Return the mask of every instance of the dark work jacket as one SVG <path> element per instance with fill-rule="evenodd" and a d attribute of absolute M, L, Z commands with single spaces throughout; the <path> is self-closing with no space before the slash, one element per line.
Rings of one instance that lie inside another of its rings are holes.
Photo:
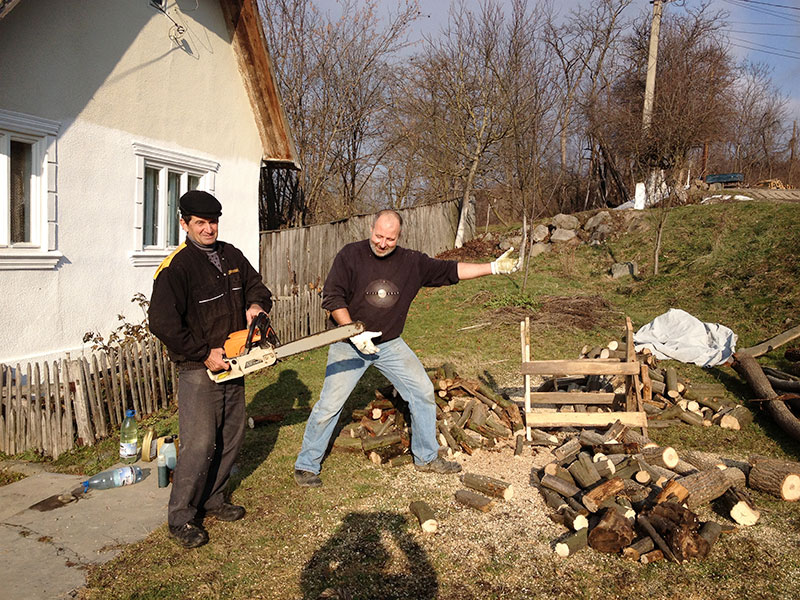
<path fill-rule="evenodd" d="M 206 368 L 203 363 L 212 349 L 222 347 L 229 333 L 246 328 L 246 309 L 255 302 L 268 312 L 272 306 L 271 293 L 262 282 L 259 274 L 236 247 L 218 240 L 217 249 L 222 267 L 222 273 L 212 264 L 204 251 L 188 240 L 162 262 L 155 275 L 148 316 L 150 329 L 167 347 L 170 357 L 182 369 Z"/>

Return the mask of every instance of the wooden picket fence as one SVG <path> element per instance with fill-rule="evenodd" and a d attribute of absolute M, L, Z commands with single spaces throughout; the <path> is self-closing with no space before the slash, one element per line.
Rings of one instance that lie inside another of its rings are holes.
<path fill-rule="evenodd" d="M 72 359 L 68 356 L 56 361 L 0 366 L 0 452 L 11 455 L 31 450 L 53 458 L 77 446 L 90 445 L 117 432 L 127 409 L 135 409 L 138 418 L 146 417 L 168 406 L 173 400 L 177 387 L 177 376 L 174 364 L 168 359 L 165 348 L 159 340 L 151 336 L 138 343 L 130 343 L 107 352 L 98 352 L 90 356 Z M 321 306 L 320 290 L 308 289 L 293 292 L 288 285 L 280 290 L 276 290 L 271 318 L 280 340 L 284 343 L 324 330 L 326 315 Z"/>
<path fill-rule="evenodd" d="M 28 451 L 34 451 L 54 458 L 76 446 L 90 445 L 114 433 L 123 420 L 126 409 L 135 409 L 138 417 L 146 417 L 169 405 L 174 396 L 176 377 L 174 365 L 168 360 L 163 345 L 152 336 L 140 342 L 75 360 L 67 357 L 51 362 L 18 364 L 14 370 L 8 365 L 0 365 L 2 386 L 0 396 L 0 451 L 10 455 Z"/>

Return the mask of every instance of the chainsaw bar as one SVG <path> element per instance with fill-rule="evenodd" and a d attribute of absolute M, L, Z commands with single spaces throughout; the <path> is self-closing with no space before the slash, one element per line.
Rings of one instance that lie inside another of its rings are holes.
<path fill-rule="evenodd" d="M 230 359 L 225 359 L 231 367 L 229 370 L 217 372 L 207 371 L 209 378 L 214 382 L 219 383 L 232 380 L 274 364 L 281 359 L 347 339 L 364 331 L 364 325 L 360 322 L 355 322 L 332 329 L 310 335 L 275 348 L 270 345 L 253 347 L 243 355 Z"/>

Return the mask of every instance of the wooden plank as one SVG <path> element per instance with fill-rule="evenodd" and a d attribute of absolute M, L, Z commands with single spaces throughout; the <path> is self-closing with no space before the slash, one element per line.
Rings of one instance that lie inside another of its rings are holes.
<path fill-rule="evenodd" d="M 594 427 L 611 425 L 618 420 L 624 425 L 635 427 L 647 427 L 646 414 L 642 412 L 620 412 L 598 413 L 560 413 L 526 412 L 526 425 L 532 427 L 566 427 L 570 426 L 583 427 Z"/>
<path fill-rule="evenodd" d="M 533 404 L 550 404 L 567 405 L 571 404 L 592 405 L 612 405 L 615 400 L 624 399 L 624 395 L 609 392 L 530 392 L 530 402 Z"/>
<path fill-rule="evenodd" d="M 91 409 L 91 418 L 93 422 L 95 433 L 98 439 L 105 437 L 108 433 L 104 414 L 98 396 L 97 396 L 94 384 L 96 380 L 92 378 L 91 368 L 87 359 L 84 358 L 80 360 L 83 377 L 83 382 L 88 398 L 89 405 Z"/>
<path fill-rule="evenodd" d="M 43 424 L 44 450 L 47 456 L 53 457 L 55 453 L 52 426 L 52 412 L 51 408 L 52 404 L 52 391 L 49 368 L 49 363 L 45 361 L 42 368 L 43 382 L 43 399 L 44 403 L 43 408 L 44 412 L 43 417 Z"/>
<path fill-rule="evenodd" d="M 62 451 L 70 450 L 74 447 L 75 441 L 75 431 L 73 424 L 76 420 L 75 415 L 73 397 L 70 387 L 69 367 L 66 359 L 62 359 L 61 364 L 64 383 L 63 387 L 64 393 L 64 413 L 62 417 L 61 429 L 62 433 Z M 77 397 L 77 389 L 75 394 Z"/>
<path fill-rule="evenodd" d="M 44 397 L 40 365 L 38 362 L 33 365 L 34 387 L 35 385 L 34 397 L 35 411 L 34 409 L 35 418 L 34 423 L 36 427 L 38 442 L 37 446 L 41 453 L 47 454 L 48 444 L 48 435 L 47 426 L 49 422 L 46 417 L 47 412 L 45 408 L 46 401 Z"/>
<path fill-rule="evenodd" d="M 62 430 L 62 388 L 60 382 L 60 375 L 58 361 L 53 361 L 53 401 L 54 405 L 53 420 L 53 442 L 54 452 L 53 457 L 57 458 L 64 449 Z"/>
<path fill-rule="evenodd" d="M 21 452 L 27 449 L 25 427 L 27 411 L 27 404 L 23 401 L 22 378 L 21 365 L 17 363 L 15 372 L 16 394 L 16 438 L 15 453 Z"/>
<path fill-rule="evenodd" d="M 628 362 L 622 362 L 606 359 L 581 359 L 579 360 L 540 360 L 523 362 L 521 366 L 521 374 L 526 375 L 633 375 L 639 372 L 640 367 L 638 361 Z"/>
<path fill-rule="evenodd" d="M 74 416 L 77 427 L 77 435 L 84 445 L 93 445 L 96 441 L 89 414 L 90 412 L 89 402 L 82 375 L 82 361 L 78 360 L 73 360 L 67 367 L 67 385 L 74 385 L 75 390 L 72 405 L 74 412 Z"/>
<path fill-rule="evenodd" d="M 132 363 L 135 380 L 136 388 L 139 395 L 139 399 L 140 409 L 137 414 L 143 416 L 151 413 L 148 409 L 144 381 L 144 376 L 142 372 L 141 357 L 140 349 L 138 343 L 131 345 L 131 353 Z"/>

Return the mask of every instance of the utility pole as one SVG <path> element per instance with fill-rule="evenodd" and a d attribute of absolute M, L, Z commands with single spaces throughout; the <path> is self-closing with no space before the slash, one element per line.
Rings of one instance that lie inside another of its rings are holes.
<path fill-rule="evenodd" d="M 651 25 L 646 82 L 643 112 L 643 130 L 647 131 L 651 125 L 654 99 L 656 70 L 660 27 L 663 3 L 662 0 L 652 0 L 653 4 L 653 15 Z"/>

